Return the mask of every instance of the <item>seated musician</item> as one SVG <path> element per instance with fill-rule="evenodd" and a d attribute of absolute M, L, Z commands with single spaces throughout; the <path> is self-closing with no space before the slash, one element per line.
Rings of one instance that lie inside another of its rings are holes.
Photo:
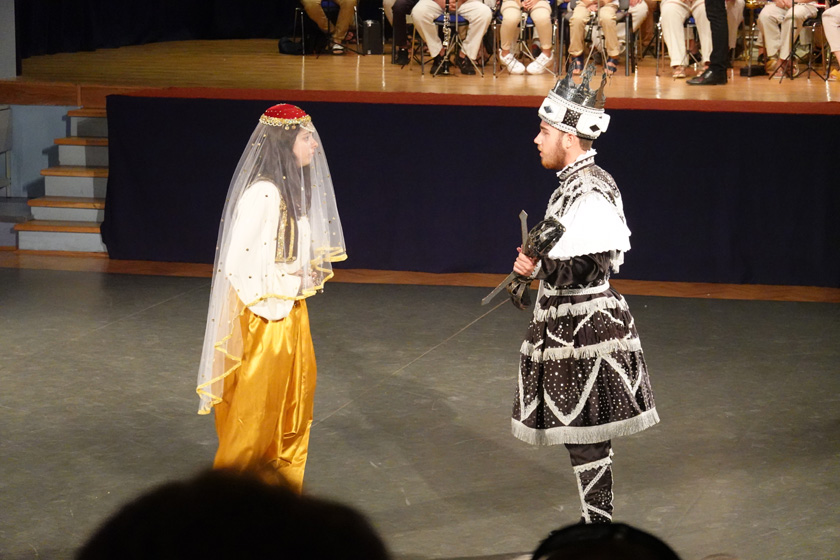
<path fill-rule="evenodd" d="M 463 47 L 457 57 L 457 64 L 462 74 L 469 75 L 475 74 L 474 61 L 477 59 L 483 37 L 489 27 L 492 17 L 492 10 L 480 0 L 448 0 L 450 12 L 460 14 L 469 24 L 465 37 L 462 43 Z M 444 14 L 447 0 L 420 0 L 411 11 L 412 18 L 417 29 L 420 33 L 434 58 L 432 72 L 447 71 L 449 64 L 443 44 L 438 34 L 438 28 L 433 21 Z"/>
<path fill-rule="evenodd" d="M 393 63 L 402 66 L 409 64 L 409 49 L 410 45 L 407 30 L 407 15 L 410 13 L 419 0 L 383 0 L 383 7 L 385 14 L 393 29 L 393 48 L 397 50 Z"/>
<path fill-rule="evenodd" d="M 569 21 L 570 33 L 569 53 L 572 58 L 573 75 L 579 75 L 583 69 L 586 27 L 593 13 L 597 12 L 607 56 L 604 66 L 605 72 L 609 75 L 614 74 L 617 70 L 619 62 L 620 46 L 616 18 L 616 14 L 619 8 L 618 0 L 605 1 L 599 0 L 578 0 Z M 642 0 L 630 0 L 631 12 L 635 9 L 639 15 L 647 7 Z M 644 19 L 643 15 L 639 19 L 639 26 Z"/>
<path fill-rule="evenodd" d="M 664 40 L 669 54 L 672 76 L 676 79 L 686 77 L 686 68 L 688 64 L 688 52 L 686 48 L 685 21 L 693 15 L 700 42 L 700 51 L 704 66 L 708 66 L 712 47 L 711 27 L 706 14 L 705 0 L 663 0 L 661 5 L 660 20 Z"/>
<path fill-rule="evenodd" d="M 308 16 L 319 28 L 325 35 L 329 36 L 331 44 L 329 48 L 332 54 L 341 55 L 345 54 L 345 48 L 343 42 L 352 22 L 353 22 L 357 0 L 333 0 L 339 7 L 339 11 L 335 25 L 331 27 L 330 23 L 321 5 L 321 0 L 300 0 L 303 7 Z"/>
<path fill-rule="evenodd" d="M 552 34 L 551 9 L 548 0 L 503 0 L 501 6 L 502 23 L 500 33 L 501 42 L 499 55 L 502 62 L 511 74 L 522 74 L 526 71 L 530 74 L 543 74 L 553 61 L 550 38 Z M 518 34 L 523 9 L 530 15 L 538 35 L 541 39 L 541 54 L 526 67 L 517 59 L 511 51 L 511 46 Z"/>
<path fill-rule="evenodd" d="M 784 72 L 790 70 L 790 66 L 795 64 L 795 59 L 791 60 L 791 20 L 795 18 L 795 29 L 793 40 L 797 37 L 805 20 L 816 16 L 818 12 L 816 2 L 812 1 L 790 0 L 774 0 L 763 7 L 758 18 L 758 26 L 764 38 L 764 45 L 766 56 L 765 66 L 768 72 L 773 73 L 780 70 Z M 792 7 L 795 1 L 796 6 Z"/>

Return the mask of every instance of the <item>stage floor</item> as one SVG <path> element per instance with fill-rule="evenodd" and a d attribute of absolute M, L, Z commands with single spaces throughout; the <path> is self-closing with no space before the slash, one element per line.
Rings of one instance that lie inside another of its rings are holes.
<path fill-rule="evenodd" d="M 550 530 L 578 520 L 578 494 L 564 448 L 532 448 L 510 436 L 510 416 L 520 344 L 529 316 L 503 301 L 489 308 L 478 305 L 487 288 L 342 284 L 332 283 L 309 303 L 319 368 L 314 421 L 306 483 L 308 493 L 349 503 L 368 514 L 397 559 L 507 560 L 531 550 Z M 840 476 L 837 393 L 840 327 L 836 304 L 711 300 L 630 296 L 629 301 L 641 335 L 662 423 L 645 432 L 615 441 L 616 518 L 661 536 L 686 560 L 727 552 L 741 559 L 806 560 L 835 558 L 840 537 Z M 150 487 L 210 467 L 216 444 L 212 417 L 198 416 L 194 386 L 207 310 L 210 279 L 1 268 L 0 317 L 5 345 L 0 360 L 0 455 L 3 459 L 0 501 L 3 505 L 0 556 L 6 560 L 65 560 L 114 509 Z"/>
<path fill-rule="evenodd" d="M 75 98 L 86 105 L 102 104 L 105 93 L 137 88 L 205 88 L 234 91 L 283 90 L 376 93 L 426 93 L 490 97 L 482 103 L 505 103 L 504 96 L 543 96 L 554 83 L 552 75 L 517 76 L 501 73 L 494 79 L 490 65 L 485 76 L 461 76 L 456 70 L 451 77 L 421 75 L 419 64 L 412 64 L 403 68 L 390 64 L 390 55 L 298 56 L 277 54 L 277 41 L 269 39 L 168 42 L 76 53 L 36 56 L 23 60 L 23 75 L 14 80 L 0 81 L 0 103 L 37 103 L 37 98 Z M 662 76 L 656 77 L 656 60 L 649 56 L 642 59 L 637 73 L 625 77 L 623 65 L 607 87 L 608 108 L 619 99 L 648 100 L 652 103 L 681 101 L 680 108 L 703 110 L 703 101 L 732 102 L 743 108 L 745 103 L 766 102 L 820 103 L 840 100 L 840 83 L 823 81 L 815 76 L 782 81 L 760 77 L 742 78 L 737 71 L 745 62 L 736 61 L 736 69 L 730 72 L 731 82 L 725 86 L 697 87 L 671 78 L 667 62 L 663 62 Z M 833 105 L 828 111 L 840 110 L 840 105 Z M 90 102 L 83 98 L 86 91 Z"/>

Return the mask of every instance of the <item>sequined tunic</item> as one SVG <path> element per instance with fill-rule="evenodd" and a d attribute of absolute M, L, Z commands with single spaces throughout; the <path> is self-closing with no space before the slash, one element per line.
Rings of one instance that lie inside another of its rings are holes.
<path fill-rule="evenodd" d="M 559 173 L 560 185 L 552 197 L 546 216 L 553 216 L 567 227 L 563 247 L 555 247 L 541 263 L 541 285 L 527 337 L 520 350 L 520 366 L 512 419 L 512 431 L 515 436 L 531 444 L 594 443 L 641 431 L 659 422 L 639 337 L 626 301 L 608 282 L 611 269 L 617 269 L 623 258 L 623 251 L 629 249 L 629 231 L 625 226 L 620 194 L 611 176 L 594 164 L 594 150 Z M 574 228 L 584 228 L 586 234 L 576 236 Z M 587 202 L 588 211 L 582 210 L 584 196 Z"/>

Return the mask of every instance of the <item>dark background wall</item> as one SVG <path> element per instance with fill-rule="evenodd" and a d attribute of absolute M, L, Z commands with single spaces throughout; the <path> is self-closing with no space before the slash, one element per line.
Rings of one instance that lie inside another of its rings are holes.
<path fill-rule="evenodd" d="M 838 258 L 840 192 L 836 178 L 836 131 L 840 129 L 840 116 L 747 114 L 680 111 L 613 110 L 610 128 L 595 144 L 598 163 L 613 174 L 623 194 L 633 245 L 620 277 L 646 280 L 840 286 Z M 534 108 L 355 103 L 300 102 L 319 130 L 332 172 L 350 258 L 343 267 L 438 272 L 509 272 L 518 242 L 517 214 L 524 208 L 534 224 L 544 213 L 546 202 L 557 183 L 553 173 L 542 168 L 533 141 L 539 124 Z M 109 96 L 110 175 L 103 233 L 112 258 L 196 262 L 212 262 L 220 213 L 232 172 L 263 109 L 282 100 L 250 101 Z M 743 142 L 718 131 L 742 131 L 756 142 Z M 785 149 L 775 149 L 776 138 Z"/>
<path fill-rule="evenodd" d="M 35 0 L 15 0 L 19 54 L 21 58 L 37 55 L 81 51 L 174 40 L 254 38 L 276 38 L 292 34 L 294 8 L 301 5 L 295 0 Z M 379 19 L 379 2 L 363 2 L 359 9 L 361 19 Z"/>

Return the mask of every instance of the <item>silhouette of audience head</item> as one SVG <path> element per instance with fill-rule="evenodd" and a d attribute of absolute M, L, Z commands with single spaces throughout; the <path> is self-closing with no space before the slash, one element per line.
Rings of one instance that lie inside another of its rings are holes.
<path fill-rule="evenodd" d="M 383 543 L 367 520 L 355 510 L 345 505 L 296 494 L 278 478 L 265 472 L 216 470 L 205 472 L 190 480 L 167 483 L 142 495 L 126 505 L 102 525 L 77 554 L 77 560 L 119 559 L 124 560 L 269 560 L 273 559 L 352 560 L 388 560 L 389 556 Z"/>
<path fill-rule="evenodd" d="M 582 524 L 574 525 L 552 532 L 538 547 L 533 555 L 533 560 L 680 560 L 678 555 L 664 542 L 650 534 L 622 523 L 612 524 Z"/>

